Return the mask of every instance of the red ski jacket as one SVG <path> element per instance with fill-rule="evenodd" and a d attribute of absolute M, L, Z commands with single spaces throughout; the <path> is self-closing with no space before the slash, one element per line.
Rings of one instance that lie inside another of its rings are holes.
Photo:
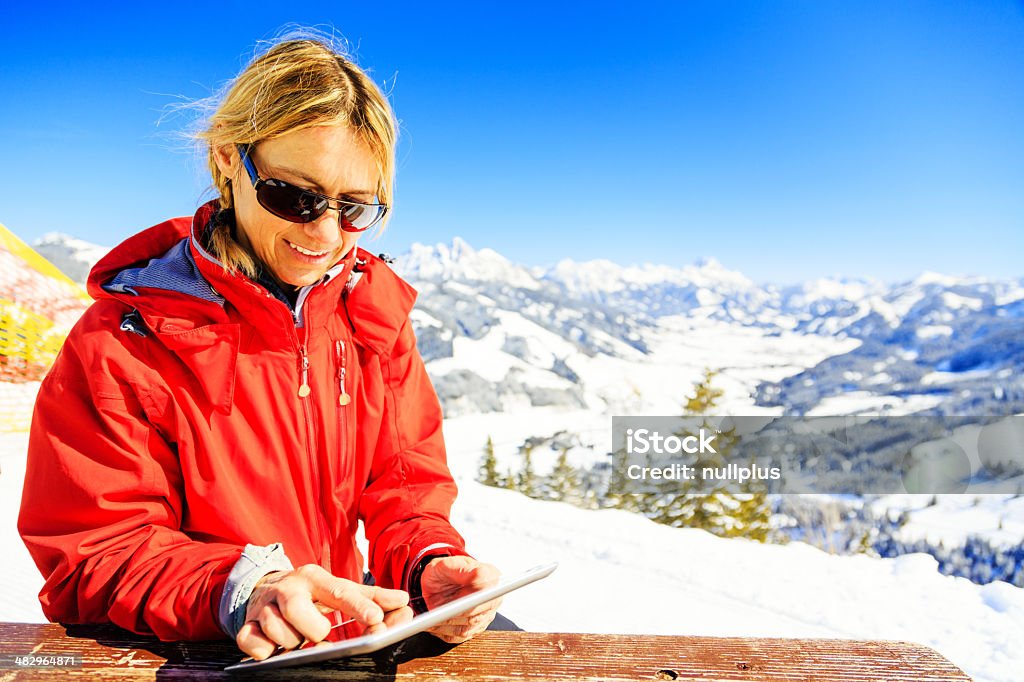
<path fill-rule="evenodd" d="M 46 581 L 39 597 L 46 618 L 67 623 L 108 622 L 165 640 L 220 638 L 218 607 L 227 577 L 246 544 L 280 543 L 295 566 L 315 562 L 340 577 L 362 582 L 363 559 L 354 542 L 357 523 L 363 520 L 370 548 L 369 567 L 378 585 L 404 588 L 414 561 L 439 544 L 452 554 L 465 554 L 463 538 L 448 523 L 456 488 L 446 464 L 440 405 L 417 350 L 409 316 L 416 294 L 384 262 L 361 249 L 345 258 L 341 273 L 312 288 L 301 304 L 301 325 L 286 305 L 244 275 L 228 275 L 196 241 L 215 209 L 211 202 L 192 217 L 171 219 L 128 239 L 94 266 L 87 288 L 96 301 L 75 326 L 40 389 L 32 422 L 19 532 Z"/>

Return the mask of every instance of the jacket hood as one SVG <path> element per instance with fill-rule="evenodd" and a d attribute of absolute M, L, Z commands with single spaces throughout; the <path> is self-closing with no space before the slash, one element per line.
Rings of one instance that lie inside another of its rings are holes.
<path fill-rule="evenodd" d="M 217 211 L 217 201 L 211 201 L 199 208 L 194 216 L 173 218 L 149 228 L 127 239 L 96 263 L 87 280 L 87 290 L 96 300 L 115 298 L 137 311 L 147 329 L 165 337 L 188 332 L 200 342 L 200 329 L 231 324 L 224 306 L 229 303 L 254 324 L 260 324 L 260 317 L 268 314 L 268 293 L 264 288 L 241 273 L 228 273 L 217 260 L 200 246 L 198 237 Z M 342 269 L 323 285 L 331 291 L 325 298 L 343 301 L 356 342 L 378 353 L 386 353 L 393 347 L 415 301 L 416 291 L 395 274 L 384 261 L 358 247 L 353 254 L 342 259 Z"/>

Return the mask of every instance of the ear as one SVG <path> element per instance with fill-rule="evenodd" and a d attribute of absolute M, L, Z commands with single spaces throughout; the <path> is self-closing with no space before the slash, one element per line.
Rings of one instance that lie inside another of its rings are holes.
<path fill-rule="evenodd" d="M 228 178 L 234 178 L 240 165 L 240 160 L 235 144 L 230 144 L 214 145 L 212 148 L 213 158 L 221 173 Z"/>

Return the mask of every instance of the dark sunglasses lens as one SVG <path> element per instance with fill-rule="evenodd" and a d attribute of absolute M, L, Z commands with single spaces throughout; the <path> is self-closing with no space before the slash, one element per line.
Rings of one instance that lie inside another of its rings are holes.
<path fill-rule="evenodd" d="M 310 222 L 320 217 L 328 207 L 328 202 L 318 197 L 314 194 L 294 186 L 273 181 L 265 181 L 257 191 L 257 199 L 262 206 L 275 215 L 291 222 Z"/>
<path fill-rule="evenodd" d="M 374 225 L 382 216 L 384 211 L 384 207 L 379 205 L 344 205 L 340 212 L 341 227 L 344 231 L 351 232 L 360 232 L 365 230 Z"/>
<path fill-rule="evenodd" d="M 263 181 L 257 190 L 257 200 L 266 210 L 279 217 L 292 222 L 304 223 L 316 220 L 330 207 L 328 200 L 321 196 L 281 181 L 271 179 Z M 343 230 L 349 232 L 362 232 L 377 223 L 387 210 L 383 205 L 346 204 L 342 203 L 339 211 L 340 225 Z"/>

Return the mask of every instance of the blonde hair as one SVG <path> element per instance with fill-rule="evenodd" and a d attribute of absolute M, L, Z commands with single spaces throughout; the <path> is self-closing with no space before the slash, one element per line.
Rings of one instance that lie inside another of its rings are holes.
<path fill-rule="evenodd" d="M 195 136 L 207 146 L 207 161 L 222 209 L 232 208 L 233 199 L 230 179 L 221 172 L 215 161 L 214 147 L 227 144 L 257 144 L 293 131 L 319 125 L 349 124 L 375 157 L 380 179 L 376 190 L 378 202 L 391 205 L 393 196 L 397 128 L 392 110 L 385 96 L 370 77 L 327 39 L 302 37 L 282 40 L 254 59 L 230 85 L 223 99 L 209 118 L 207 127 Z M 240 270 L 251 277 L 255 275 L 256 265 L 252 255 L 233 237 L 231 224 L 221 223 L 215 226 L 206 246 L 229 270 Z M 386 215 L 379 231 L 384 230 Z"/>

